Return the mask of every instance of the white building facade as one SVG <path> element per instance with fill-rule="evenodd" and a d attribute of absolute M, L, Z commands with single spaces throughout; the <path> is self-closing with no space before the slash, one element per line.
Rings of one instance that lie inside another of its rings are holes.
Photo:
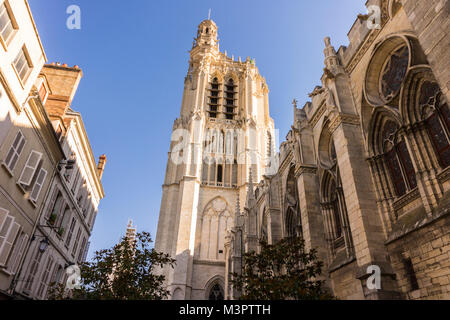
<path fill-rule="evenodd" d="M 200 25 L 190 53 L 189 69 L 185 81 L 180 117 L 175 120 L 164 185 L 155 248 L 159 251 L 167 253 L 177 260 L 175 269 L 168 268 L 163 270 L 172 299 L 223 299 L 225 280 L 225 236 L 233 224 L 236 203 L 245 198 L 249 175 L 253 172 L 253 179 L 259 179 L 271 170 L 274 140 L 274 125 L 269 113 L 268 86 L 255 65 L 255 61 L 248 58 L 244 62 L 219 51 L 217 25 L 211 20 L 205 20 Z"/>

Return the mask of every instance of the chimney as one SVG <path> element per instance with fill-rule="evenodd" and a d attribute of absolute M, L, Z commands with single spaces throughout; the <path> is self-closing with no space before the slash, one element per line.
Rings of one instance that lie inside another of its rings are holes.
<path fill-rule="evenodd" d="M 98 173 L 100 179 L 101 181 L 102 177 L 105 167 L 107 160 L 106 155 L 104 154 L 100 156 L 99 159 L 97 167 Z"/>

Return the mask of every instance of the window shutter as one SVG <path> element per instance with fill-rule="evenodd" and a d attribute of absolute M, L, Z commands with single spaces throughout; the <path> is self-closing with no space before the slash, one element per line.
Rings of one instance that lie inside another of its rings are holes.
<path fill-rule="evenodd" d="M 78 256 L 77 260 L 79 263 L 83 261 L 80 260 L 82 259 L 84 255 L 84 251 L 86 247 L 86 237 L 83 237 L 83 241 L 82 239 L 81 245 Z"/>
<path fill-rule="evenodd" d="M 5 163 L 9 170 L 13 171 L 16 165 L 25 144 L 25 139 L 21 131 L 19 131 L 16 136 L 15 139 L 8 152 L 5 161 Z"/>
<path fill-rule="evenodd" d="M 41 168 L 39 172 L 38 177 L 33 187 L 30 198 L 32 200 L 36 203 L 39 196 L 41 191 L 47 175 L 47 171 L 46 170 Z"/>
<path fill-rule="evenodd" d="M 56 200 L 59 192 L 59 190 L 56 186 L 55 189 L 48 205 L 46 211 L 44 218 L 47 220 L 49 219 L 53 209 L 55 205 Z"/>
<path fill-rule="evenodd" d="M 80 241 L 81 231 L 81 225 L 78 229 L 74 244 L 74 245 L 72 249 L 72 253 L 71 253 L 73 257 L 74 257 L 78 247 L 79 239 Z"/>
<path fill-rule="evenodd" d="M 19 265 L 24 253 L 28 240 L 28 235 L 26 234 L 22 234 L 21 239 L 19 240 L 15 246 L 13 253 L 11 256 L 11 260 L 9 264 L 8 265 L 8 271 L 14 274 L 17 272 Z"/>
<path fill-rule="evenodd" d="M 7 209 L 0 208 L 0 230 L 2 230 L 3 224 L 6 219 L 7 215 L 8 215 L 9 211 L 5 210 Z"/>
<path fill-rule="evenodd" d="M 19 182 L 20 183 L 24 185 L 29 186 L 34 176 L 36 170 L 41 159 L 42 155 L 42 154 L 38 152 L 33 150 L 30 154 L 26 164 L 22 172 Z"/>
<path fill-rule="evenodd" d="M 12 216 L 6 215 L 1 229 L 0 230 L 0 252 L 2 252 L 2 248 L 4 244 L 14 221 L 14 219 Z"/>
<path fill-rule="evenodd" d="M 82 260 L 82 262 L 85 262 L 87 258 L 87 256 L 90 246 L 90 242 L 88 242 L 86 246 Z"/>
<path fill-rule="evenodd" d="M 18 223 L 14 222 L 11 227 L 7 237 L 0 251 L 0 265 L 5 266 L 9 256 L 9 254 L 12 248 L 18 232 L 20 228 L 20 226 Z"/>

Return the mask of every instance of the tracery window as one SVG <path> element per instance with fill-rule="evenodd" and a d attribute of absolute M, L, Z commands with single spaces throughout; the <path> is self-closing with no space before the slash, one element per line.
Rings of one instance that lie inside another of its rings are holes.
<path fill-rule="evenodd" d="M 387 60 L 383 69 L 381 79 L 381 92 L 385 98 L 385 99 L 389 100 L 396 96 L 400 89 L 408 68 L 409 58 L 409 52 L 408 47 L 404 45 L 394 51 L 394 52 Z"/>
<path fill-rule="evenodd" d="M 218 118 L 219 109 L 219 104 L 220 94 L 219 96 L 220 88 L 220 84 L 217 77 L 215 77 L 211 83 L 210 85 L 211 87 L 209 91 L 210 92 L 209 97 L 209 117 L 212 118 Z"/>
<path fill-rule="evenodd" d="M 415 172 L 404 138 L 398 134 L 398 126 L 394 121 L 390 120 L 385 122 L 382 134 L 382 138 L 384 157 L 387 166 L 389 170 L 392 182 L 396 191 L 396 195 L 400 197 L 410 190 L 416 188 L 417 184 Z"/>
<path fill-rule="evenodd" d="M 291 238 L 301 236 L 302 232 L 301 222 L 300 215 L 300 209 L 296 181 L 294 173 L 294 167 L 291 167 L 288 176 L 286 184 L 285 207 L 285 231 L 286 237 Z"/>
<path fill-rule="evenodd" d="M 221 284 L 216 284 L 211 288 L 209 296 L 209 300 L 214 301 L 220 301 L 224 300 L 224 296 L 223 289 L 220 285 Z"/>
<path fill-rule="evenodd" d="M 438 84 L 427 81 L 422 84 L 419 99 L 419 104 L 422 111 L 422 115 L 425 121 L 426 128 L 433 145 L 434 150 L 438 158 L 440 164 L 444 169 L 450 165 L 450 144 L 449 139 L 450 117 L 450 112 L 447 103 L 443 102 L 442 94 Z"/>
<path fill-rule="evenodd" d="M 238 140 L 238 132 L 233 129 L 220 130 L 215 128 L 211 128 L 206 131 L 206 140 L 204 145 L 202 174 L 202 181 L 203 185 L 207 185 L 221 187 L 232 188 L 237 186 L 237 180 L 238 166 L 237 162 Z"/>

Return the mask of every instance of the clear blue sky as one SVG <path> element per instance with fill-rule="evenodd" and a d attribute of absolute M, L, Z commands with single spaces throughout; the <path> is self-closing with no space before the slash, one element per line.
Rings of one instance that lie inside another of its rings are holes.
<path fill-rule="evenodd" d="M 224 1 L 212 0 L 158 0 L 29 0 L 31 7 L 49 62 L 55 61 L 80 66 L 85 73 L 72 107 L 82 114 L 95 157 L 105 152 L 108 160 L 103 180 L 106 197 L 102 200 L 91 240 L 90 252 L 112 246 L 124 235 L 128 219 L 132 218 L 140 231 L 149 231 L 155 239 L 160 204 L 161 188 L 164 177 L 172 125 L 179 113 L 184 80 L 187 71 L 190 48 L 199 23 L 207 17 L 209 8 L 212 8 L 212 18 L 219 27 L 220 48 L 230 55 L 254 58 L 261 74 L 266 77 L 270 91 L 270 111 L 283 141 L 292 123 L 292 101 L 295 96 L 302 106 L 308 99 L 308 94 L 319 83 L 323 68 L 323 37 L 330 36 L 335 47 L 348 44 L 347 34 L 358 13 L 366 13 L 365 0 L 317 0 L 313 1 L 295 0 L 228 0 Z M 77 4 L 81 9 L 81 30 L 66 29 L 67 6 Z"/>

